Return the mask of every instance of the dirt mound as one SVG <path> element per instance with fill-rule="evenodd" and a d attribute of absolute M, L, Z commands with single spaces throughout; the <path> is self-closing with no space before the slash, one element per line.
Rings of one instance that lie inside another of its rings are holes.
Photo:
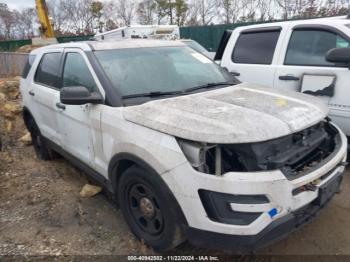
<path fill-rule="evenodd" d="M 17 118 L 21 117 L 22 107 L 20 101 L 20 93 L 19 89 L 20 77 L 13 77 L 15 78 L 0 79 L 0 152 L 3 147 L 7 147 L 13 143 L 18 132 L 23 136 L 26 131 L 23 125 L 19 130 L 13 131 Z"/>

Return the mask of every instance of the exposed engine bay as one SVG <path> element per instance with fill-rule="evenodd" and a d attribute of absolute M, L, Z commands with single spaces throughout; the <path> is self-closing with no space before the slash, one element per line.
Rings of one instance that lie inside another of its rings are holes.
<path fill-rule="evenodd" d="M 326 161 L 340 146 L 340 136 L 336 128 L 330 124 L 328 120 L 326 120 L 304 130 L 287 136 L 272 140 L 257 143 L 235 144 L 201 145 L 197 143 L 186 142 L 179 140 L 180 145 L 193 167 L 199 171 L 204 173 L 220 175 L 229 172 L 254 172 L 280 169 L 285 174 L 288 179 L 293 179 L 310 171 Z"/>

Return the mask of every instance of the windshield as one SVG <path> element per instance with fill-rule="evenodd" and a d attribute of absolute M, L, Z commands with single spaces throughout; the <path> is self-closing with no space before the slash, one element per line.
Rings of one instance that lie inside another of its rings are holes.
<path fill-rule="evenodd" d="M 190 47 L 191 48 L 201 53 L 209 52 L 204 48 L 204 47 L 197 42 L 195 41 L 189 41 L 187 40 L 182 42 L 184 43 Z"/>
<path fill-rule="evenodd" d="M 159 47 L 155 48 L 146 48 L 122 49 L 95 51 L 95 55 L 114 86 L 124 97 L 132 95 L 153 92 L 176 92 L 203 85 L 223 82 L 234 81 L 233 77 L 222 69 L 212 61 L 201 54 L 187 47 Z"/>

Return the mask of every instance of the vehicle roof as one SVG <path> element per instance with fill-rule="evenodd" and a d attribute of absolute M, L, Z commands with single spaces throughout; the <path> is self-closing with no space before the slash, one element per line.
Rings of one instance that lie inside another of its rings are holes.
<path fill-rule="evenodd" d="M 161 40 L 139 39 L 128 39 L 124 40 L 114 40 L 92 41 L 74 42 L 58 44 L 50 45 L 39 48 L 32 51 L 31 54 L 36 54 L 48 51 L 53 49 L 66 48 L 77 48 L 81 49 L 85 51 L 104 50 L 119 49 L 136 48 L 157 47 L 185 46 L 185 44 L 179 41 L 167 40 Z"/>
<path fill-rule="evenodd" d="M 334 17 L 316 18 L 315 19 L 295 20 L 290 21 L 274 22 L 267 22 L 265 23 L 246 26 L 239 27 L 238 29 L 259 28 L 259 27 L 282 26 L 289 25 L 293 26 L 305 24 L 312 25 L 312 24 L 335 25 L 341 25 L 350 24 L 350 19 L 345 16 L 338 16 Z"/>

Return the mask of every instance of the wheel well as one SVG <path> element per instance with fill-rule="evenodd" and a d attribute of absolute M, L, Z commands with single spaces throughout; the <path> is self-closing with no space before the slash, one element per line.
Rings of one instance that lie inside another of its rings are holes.
<path fill-rule="evenodd" d="M 117 191 L 117 186 L 120 179 L 122 175 L 126 170 L 132 166 L 140 166 L 135 162 L 131 160 L 123 159 L 121 160 L 119 160 L 114 169 L 114 173 L 113 171 L 115 178 L 114 177 L 115 182 L 114 187 L 115 191 Z"/>
<path fill-rule="evenodd" d="M 25 125 L 28 130 L 30 130 L 30 125 L 29 123 L 31 122 L 28 122 L 32 119 L 34 121 L 35 121 L 32 115 L 28 109 L 26 108 L 24 108 L 23 111 L 23 118 Z"/>
<path fill-rule="evenodd" d="M 113 189 L 115 195 L 117 195 L 118 187 L 118 183 L 123 174 L 126 170 L 132 166 L 136 166 L 141 168 L 153 174 L 158 175 L 156 171 L 144 161 L 137 157 L 127 153 L 121 153 L 121 154 L 114 156 L 110 162 L 108 170 L 109 180 L 111 181 Z M 172 200 L 173 206 L 175 210 L 180 222 L 184 225 L 188 225 L 187 221 L 181 208 L 167 184 L 165 186 L 169 192 Z"/>

